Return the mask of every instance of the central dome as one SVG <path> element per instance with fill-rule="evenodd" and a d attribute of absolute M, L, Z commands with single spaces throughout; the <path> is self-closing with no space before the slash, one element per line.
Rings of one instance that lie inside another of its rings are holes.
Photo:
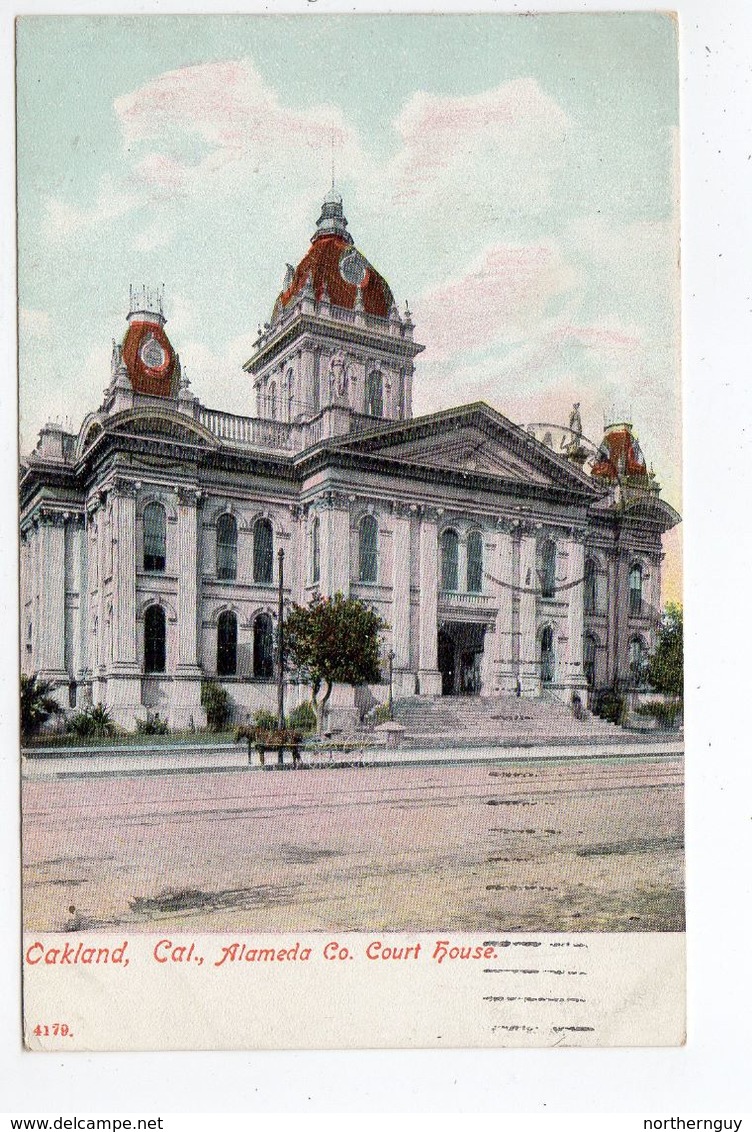
<path fill-rule="evenodd" d="M 295 269 L 289 269 L 285 288 L 277 300 L 276 310 L 283 309 L 304 289 L 310 278 L 316 300 L 320 302 L 326 293 L 332 305 L 347 309 L 354 309 L 360 289 L 363 310 L 369 314 L 387 319 L 394 302 L 392 292 L 384 279 L 354 245 L 352 237 L 348 231 L 341 196 L 333 188 L 324 199 L 310 249 Z"/>

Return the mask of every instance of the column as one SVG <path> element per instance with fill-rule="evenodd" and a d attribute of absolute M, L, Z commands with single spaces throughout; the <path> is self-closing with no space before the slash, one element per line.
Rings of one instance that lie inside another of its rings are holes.
<path fill-rule="evenodd" d="M 44 679 L 68 682 L 65 666 L 65 528 L 62 514 L 42 509 L 40 513 L 38 533 L 39 541 L 40 597 L 40 676 Z"/>
<path fill-rule="evenodd" d="M 177 661 L 175 669 L 175 690 L 170 700 L 169 713 L 169 725 L 175 729 L 205 725 L 205 714 L 201 706 L 201 687 L 202 673 L 198 663 L 199 589 L 198 534 L 200 491 L 196 486 L 177 488 L 177 517 L 176 532 L 177 546 L 173 552 L 168 546 L 168 560 L 174 553 L 178 565 L 177 620 Z"/>
<path fill-rule="evenodd" d="M 537 554 L 537 544 L 535 535 L 526 527 L 521 534 L 519 545 L 519 675 L 522 695 L 535 696 L 540 694 L 540 670 L 536 632 Z"/>
<path fill-rule="evenodd" d="M 513 639 L 513 620 L 514 564 L 513 542 L 510 524 L 500 519 L 497 524 L 495 548 L 490 570 L 493 580 L 490 584 L 497 598 L 498 606 L 495 628 L 495 660 L 493 678 L 494 690 L 505 691 L 514 691 L 516 687 L 516 678 L 514 670 Z"/>
<path fill-rule="evenodd" d="M 393 507 L 392 528 L 392 547 L 393 551 L 392 572 L 391 647 L 394 653 L 393 668 L 393 686 L 396 697 L 414 693 L 415 683 L 410 671 L 410 514 L 408 506 L 397 504 Z"/>
<path fill-rule="evenodd" d="M 564 682 L 573 689 L 586 690 L 586 683 L 583 667 L 584 603 L 584 573 L 585 551 L 584 542 L 585 532 L 573 530 L 567 544 L 567 587 L 568 601 L 566 665 L 564 673 Z"/>
<path fill-rule="evenodd" d="M 614 595 L 615 608 L 614 629 L 614 678 L 617 686 L 628 686 L 630 677 L 628 653 L 629 631 L 629 576 L 630 555 L 629 551 L 619 550 L 616 557 Z"/>
<path fill-rule="evenodd" d="M 419 689 L 420 695 L 439 695 L 441 691 L 441 675 L 437 666 L 438 608 L 438 512 L 430 508 L 424 508 L 421 515 L 419 534 Z"/>
<path fill-rule="evenodd" d="M 79 530 L 78 550 L 79 556 L 79 598 L 78 623 L 79 644 L 78 663 L 75 675 L 79 683 L 88 676 L 90 667 L 88 627 L 89 615 L 89 550 L 88 543 L 89 533 L 88 529 L 89 521 L 85 511 L 81 518 Z"/>
<path fill-rule="evenodd" d="M 96 513 L 97 529 L 97 554 L 98 568 L 97 591 L 97 617 L 98 623 L 96 664 L 100 681 L 103 677 L 106 658 L 105 623 L 106 619 L 105 594 L 105 582 L 107 562 L 107 541 L 111 534 L 106 519 L 106 499 L 103 492 L 98 499 L 99 506 Z M 100 693 L 104 690 L 100 686 Z"/>
<path fill-rule="evenodd" d="M 197 671 L 198 643 L 198 529 L 197 520 L 199 491 L 194 488 L 178 488 L 177 525 L 178 605 L 178 644 L 177 667 L 193 674 Z"/>
<path fill-rule="evenodd" d="M 137 668 L 136 607 L 136 486 L 134 482 L 118 478 L 113 486 L 112 501 L 113 578 L 113 670 L 135 673 Z"/>
<path fill-rule="evenodd" d="M 137 658 L 136 594 L 136 502 L 137 486 L 134 481 L 117 476 L 113 482 L 110 497 L 111 504 L 109 537 L 112 549 L 112 665 L 107 674 L 106 704 L 115 722 L 123 728 L 133 729 L 137 717 L 143 718 L 145 712 L 141 707 L 141 679 Z M 99 651 L 104 664 L 104 565 L 107 559 L 104 534 L 104 510 L 100 509 L 97 516 L 99 523 Z"/>
<path fill-rule="evenodd" d="M 331 536 L 330 541 L 331 565 L 331 593 L 341 592 L 345 597 L 349 596 L 351 571 L 350 554 L 350 510 L 347 496 L 333 492 L 330 507 Z"/>
<path fill-rule="evenodd" d="M 318 512 L 320 523 L 320 592 L 325 596 L 333 596 L 339 591 L 345 596 L 349 596 L 350 570 L 350 537 L 349 502 L 346 495 L 331 491 L 326 493 L 323 506 Z"/>

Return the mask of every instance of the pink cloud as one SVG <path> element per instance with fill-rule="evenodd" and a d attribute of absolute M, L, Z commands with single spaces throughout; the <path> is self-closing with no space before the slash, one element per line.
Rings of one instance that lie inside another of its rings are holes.
<path fill-rule="evenodd" d="M 396 119 L 395 126 L 402 139 L 403 150 L 397 162 L 398 192 L 407 196 L 417 193 L 440 172 L 462 162 L 465 155 L 486 143 L 492 149 L 495 160 L 502 160 L 509 151 L 523 146 L 527 149 L 544 150 L 552 143 L 561 143 L 568 125 L 568 117 L 556 102 L 544 93 L 534 79 L 515 79 L 494 89 L 463 97 L 436 96 L 418 92 L 411 97 Z"/>
<path fill-rule="evenodd" d="M 571 290 L 576 281 L 573 271 L 563 261 L 557 248 L 547 243 L 529 246 L 495 245 L 486 249 L 478 260 L 462 275 L 432 288 L 415 304 L 419 335 L 428 345 L 427 359 L 435 361 L 445 359 L 469 349 L 487 347 L 500 340 L 517 340 L 544 317 L 547 305 L 552 298 Z"/>
<path fill-rule="evenodd" d="M 127 145 L 174 136 L 177 130 L 198 136 L 213 150 L 223 152 L 220 165 L 260 151 L 266 154 L 301 148 L 328 150 L 333 139 L 340 146 L 353 144 L 353 135 L 345 124 L 340 110 L 332 106 L 314 106 L 298 111 L 282 106 L 275 90 L 268 88 L 249 59 L 195 65 L 163 73 L 136 90 L 115 100 L 115 110 Z M 142 168 L 147 178 L 161 173 L 153 154 Z M 172 177 L 181 166 L 173 158 L 160 157 Z"/>

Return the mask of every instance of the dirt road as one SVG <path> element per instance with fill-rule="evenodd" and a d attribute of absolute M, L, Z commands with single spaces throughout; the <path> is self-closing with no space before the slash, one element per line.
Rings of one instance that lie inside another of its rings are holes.
<path fill-rule="evenodd" d="M 24 861 L 25 927 L 34 931 L 80 928 L 213 931 L 394 930 L 569 930 L 623 931 L 683 930 L 683 779 L 681 758 L 662 758 L 312 770 L 183 774 L 26 782 L 24 786 Z"/>

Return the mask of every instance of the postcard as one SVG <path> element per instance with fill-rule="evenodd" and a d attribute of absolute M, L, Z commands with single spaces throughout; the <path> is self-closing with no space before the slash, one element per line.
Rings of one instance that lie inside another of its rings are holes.
<path fill-rule="evenodd" d="M 506 15 L 24 16 L 17 21 L 20 480 L 19 522 L 24 1044 L 37 1051 L 486 1046 L 670 1046 L 684 1043 L 683 669 L 677 19 L 670 13 Z"/>

